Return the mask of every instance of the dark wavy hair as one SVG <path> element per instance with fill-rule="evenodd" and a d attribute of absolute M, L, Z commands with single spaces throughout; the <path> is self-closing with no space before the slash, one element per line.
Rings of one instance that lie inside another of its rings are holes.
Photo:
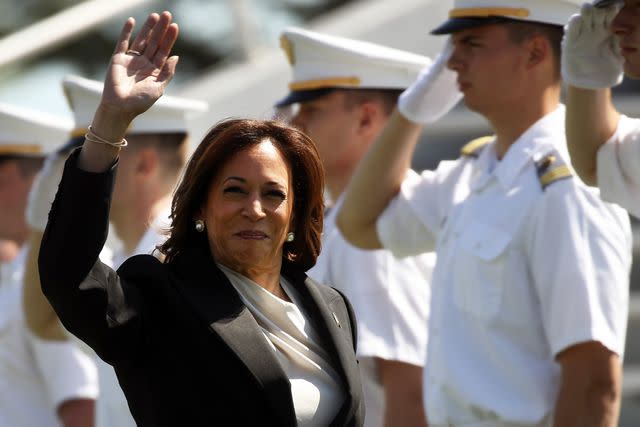
<path fill-rule="evenodd" d="M 165 256 L 165 262 L 169 263 L 188 248 L 199 247 L 209 249 L 206 233 L 199 233 L 195 230 L 194 221 L 200 209 L 206 202 L 210 185 L 216 174 L 234 155 L 260 143 L 266 139 L 272 142 L 287 160 L 293 186 L 294 202 L 293 211 L 295 240 L 284 244 L 283 257 L 290 261 L 305 271 L 314 266 L 321 247 L 321 235 L 323 224 L 324 171 L 315 145 L 311 139 L 302 132 L 282 122 L 268 120 L 228 119 L 220 122 L 211 129 L 198 146 L 189 161 L 181 181 L 174 194 L 171 211 L 171 223 L 168 240 L 158 248 Z"/>

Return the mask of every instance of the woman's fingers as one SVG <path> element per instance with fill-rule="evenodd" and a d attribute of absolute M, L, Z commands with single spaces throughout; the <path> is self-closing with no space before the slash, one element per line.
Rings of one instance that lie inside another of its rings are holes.
<path fill-rule="evenodd" d="M 146 58 L 150 61 L 152 61 L 160 44 L 164 37 L 167 30 L 171 23 L 172 17 L 169 12 L 165 11 L 159 17 L 158 21 L 153 28 L 148 38 L 147 39 L 147 43 L 143 53 Z"/>
<path fill-rule="evenodd" d="M 131 17 L 126 20 L 124 25 L 120 34 L 119 39 L 115 47 L 114 54 L 122 53 L 126 53 L 129 47 L 129 42 L 133 29 L 135 25 L 135 19 Z"/>
<path fill-rule="evenodd" d="M 129 49 L 142 53 L 144 52 L 147 46 L 149 37 L 157 23 L 158 23 L 160 19 L 160 15 L 156 13 L 151 13 L 148 17 L 143 26 L 133 41 L 128 48 Z"/>
<path fill-rule="evenodd" d="M 157 50 L 152 60 L 154 64 L 157 68 L 162 68 L 165 64 L 177 39 L 179 30 L 178 24 L 172 23 L 167 29 L 162 40 L 161 40 Z"/>
<path fill-rule="evenodd" d="M 164 87 L 170 82 L 174 75 L 175 71 L 179 58 L 178 56 L 170 56 L 165 62 L 162 68 L 160 73 L 157 78 L 158 81 L 163 83 Z"/>

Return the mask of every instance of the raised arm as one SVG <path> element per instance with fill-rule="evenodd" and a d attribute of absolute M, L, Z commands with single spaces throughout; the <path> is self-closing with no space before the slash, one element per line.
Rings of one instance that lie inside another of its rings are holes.
<path fill-rule="evenodd" d="M 620 117 L 612 103 L 610 89 L 600 89 L 596 90 L 586 89 L 569 86 L 567 95 L 566 132 L 568 146 L 573 166 L 580 177 L 587 185 L 597 186 L 597 153 L 601 146 L 611 138 L 617 127 Z"/>
<path fill-rule="evenodd" d="M 80 152 L 73 152 L 65 165 L 58 192 L 53 203 L 41 244 L 38 262 L 42 291 L 66 328 L 87 343 L 106 361 L 122 357 L 130 357 L 133 346 L 137 345 L 142 303 L 139 289 L 122 281 L 116 273 L 97 259 L 107 236 L 111 194 L 115 176 L 115 164 L 126 129 L 134 118 L 148 109 L 161 95 L 174 73 L 177 57 L 168 57 L 177 36 L 178 26 L 171 23 L 171 15 L 166 11 L 162 15 L 151 14 L 133 43 L 129 42 L 134 24 L 131 18 L 126 21 L 110 63 L 101 100 L 85 142 Z M 39 321 L 44 333 L 53 324 L 50 317 L 44 311 Z M 49 330 L 53 336 L 59 331 Z"/>
<path fill-rule="evenodd" d="M 338 214 L 336 222 L 346 239 L 356 246 L 366 249 L 377 249 L 382 247 L 376 232 L 376 221 L 393 197 L 398 193 L 401 184 L 410 166 L 412 156 L 419 138 L 422 126 L 406 119 L 401 113 L 396 110 L 392 114 L 386 126 L 359 165 L 345 192 L 345 198 Z"/>
<path fill-rule="evenodd" d="M 23 281 L 23 309 L 27 326 L 32 334 L 41 339 L 60 341 L 67 340 L 69 336 L 60 323 L 56 314 L 42 292 L 38 267 L 38 255 L 52 202 L 55 196 L 62 174 L 66 157 L 65 153 L 54 153 L 47 158 L 42 169 L 36 177 L 29 195 L 26 218 L 31 230 L 28 245 L 28 251 L 25 263 Z"/>
<path fill-rule="evenodd" d="M 345 199 L 337 216 L 337 224 L 346 239 L 356 246 L 367 249 L 377 249 L 382 247 L 376 231 L 376 222 L 393 197 L 397 194 L 411 164 L 411 160 L 421 132 L 423 125 L 435 122 L 449 111 L 460 100 L 461 95 L 457 88 L 456 73 L 447 69 L 447 62 L 453 50 L 452 44 L 449 40 L 436 60 L 422 72 L 418 78 L 400 97 L 397 110 L 393 112 L 386 126 L 359 165 L 346 191 Z"/>
<path fill-rule="evenodd" d="M 150 15 L 134 41 L 130 41 L 135 22 L 134 18 L 129 18 L 125 23 L 107 71 L 102 98 L 91 125 L 91 132 L 100 139 L 116 143 L 122 141 L 128 126 L 135 117 L 148 109 L 163 93 L 166 86 L 174 75 L 178 57 L 169 55 L 178 35 L 178 25 L 171 22 L 172 18 L 170 13 L 165 11 L 160 15 L 154 13 Z M 117 157 L 120 147 L 87 140 L 83 146 L 78 165 L 81 169 L 91 172 L 102 172 L 110 168 Z"/>
<path fill-rule="evenodd" d="M 574 168 L 584 182 L 590 185 L 597 185 L 597 154 L 599 149 L 615 132 L 620 116 L 612 104 L 610 87 L 620 84 L 623 77 L 623 59 L 619 52 L 616 39 L 610 29 L 611 23 L 619 8 L 614 5 L 607 8 L 597 8 L 587 3 L 582 6 L 581 13 L 572 17 L 566 27 L 562 48 L 562 76 L 569 86 L 567 99 L 566 130 L 568 146 Z"/>

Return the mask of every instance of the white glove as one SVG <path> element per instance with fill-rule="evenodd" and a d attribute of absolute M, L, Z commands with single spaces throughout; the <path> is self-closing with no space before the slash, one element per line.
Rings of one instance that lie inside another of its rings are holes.
<path fill-rule="evenodd" d="M 462 97 L 462 93 L 458 90 L 457 79 L 457 73 L 447 68 L 447 62 L 453 52 L 453 44 L 450 38 L 443 49 L 433 63 L 423 69 L 416 81 L 401 94 L 398 103 L 398 109 L 402 115 L 412 122 L 426 124 L 435 122 L 451 110 L 459 101 Z"/>
<path fill-rule="evenodd" d="M 565 28 L 565 32 L 562 43 L 562 59 L 561 63 L 563 79 L 572 86 L 589 89 L 595 89 L 608 88 L 620 84 L 623 79 L 623 67 L 624 61 L 617 41 L 610 29 L 611 22 L 619 10 L 619 5 L 614 5 L 604 8 L 598 8 L 586 2 L 582 7 L 580 14 L 573 15 Z"/>
<path fill-rule="evenodd" d="M 67 157 L 64 154 L 52 153 L 47 158 L 42 169 L 35 180 L 29 195 L 26 218 L 28 223 L 33 230 L 44 231 L 48 220 L 48 215 L 52 204 L 58 189 L 58 186 L 61 179 Z"/>

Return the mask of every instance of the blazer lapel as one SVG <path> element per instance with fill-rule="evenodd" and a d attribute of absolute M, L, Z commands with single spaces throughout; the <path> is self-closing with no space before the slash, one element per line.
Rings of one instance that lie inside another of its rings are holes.
<path fill-rule="evenodd" d="M 343 425 L 348 420 L 352 418 L 360 403 L 361 393 L 361 387 L 359 371 L 353 346 L 348 337 L 350 336 L 344 329 L 349 322 L 349 318 L 339 318 L 336 314 L 338 310 L 327 300 L 319 289 L 320 284 L 316 284 L 303 273 L 300 273 L 285 265 L 285 274 L 294 281 L 302 297 L 302 303 L 312 319 L 320 319 L 314 323 L 327 343 L 329 352 L 334 358 L 334 366 L 341 375 L 345 385 L 345 390 L 347 398 L 332 425 Z M 356 400 L 349 399 L 356 396 Z"/>
<path fill-rule="evenodd" d="M 272 349 L 268 344 L 256 321 L 222 271 L 218 269 L 209 254 L 191 253 L 181 256 L 173 261 L 177 290 L 182 294 L 205 324 L 223 340 L 254 376 L 257 382 L 264 390 L 264 396 L 282 420 L 278 425 L 293 426 L 297 425 L 291 393 L 290 383 Z"/>

